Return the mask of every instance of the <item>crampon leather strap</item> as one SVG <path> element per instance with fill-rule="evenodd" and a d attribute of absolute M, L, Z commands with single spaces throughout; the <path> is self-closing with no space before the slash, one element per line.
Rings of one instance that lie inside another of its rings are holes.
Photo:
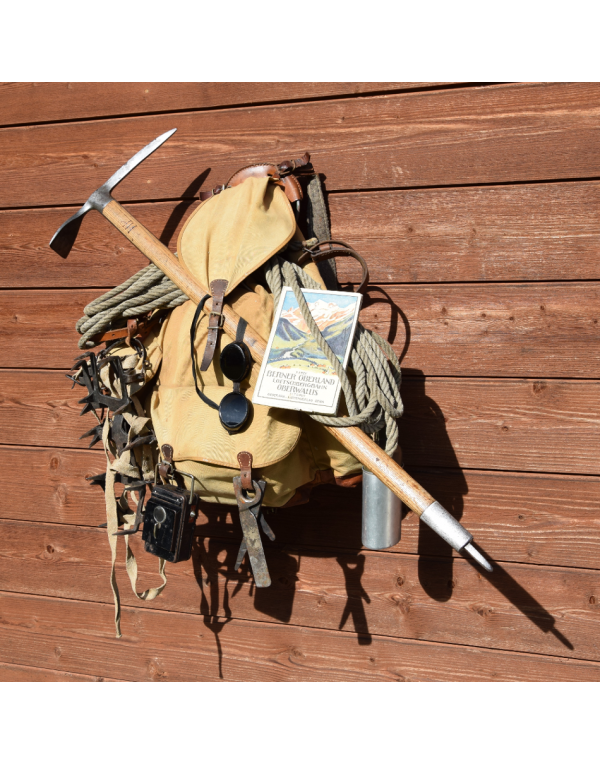
<path fill-rule="evenodd" d="M 120 599 L 115 572 L 118 538 L 115 534 L 119 530 L 120 515 L 127 530 L 135 520 L 135 513 L 130 512 L 125 491 L 117 502 L 114 489 L 116 473 L 134 478 L 140 478 L 138 470 L 130 464 L 129 451 L 124 450 L 120 457 L 115 457 L 111 462 L 112 451 L 109 436 L 110 421 L 107 414 L 103 427 L 102 440 L 107 460 L 105 492 L 108 540 L 111 551 L 111 571 L 110 580 L 115 606 L 115 621 L 116 637 L 121 638 L 120 620 L 121 616 Z M 160 586 L 150 588 L 141 593 L 137 593 L 137 562 L 129 544 L 129 537 L 125 535 L 126 557 L 126 568 L 134 595 L 141 600 L 153 600 L 161 593 L 167 583 L 164 559 L 160 559 L 158 572 L 164 582 Z M 130 421 L 129 442 L 134 440 L 147 422 L 147 418 L 127 414 L 123 415 Z"/>

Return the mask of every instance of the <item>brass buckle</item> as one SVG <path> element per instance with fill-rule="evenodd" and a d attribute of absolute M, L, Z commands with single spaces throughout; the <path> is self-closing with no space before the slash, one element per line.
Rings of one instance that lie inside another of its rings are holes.
<path fill-rule="evenodd" d="M 209 316 L 210 317 L 215 316 L 219 316 L 219 321 L 217 326 L 220 328 L 223 328 L 225 320 L 225 315 L 221 312 L 214 311 L 210 311 Z M 216 327 L 211 327 L 210 324 L 210 318 L 209 319 L 209 328 L 215 329 L 214 328 Z"/>

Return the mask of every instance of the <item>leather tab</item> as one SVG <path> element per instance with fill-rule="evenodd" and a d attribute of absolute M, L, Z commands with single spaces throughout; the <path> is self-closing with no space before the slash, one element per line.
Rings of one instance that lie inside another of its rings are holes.
<path fill-rule="evenodd" d="M 288 199 L 292 203 L 303 199 L 303 193 L 299 182 L 295 176 L 291 175 L 287 175 L 281 179 L 283 183 L 285 192 Z"/>
<path fill-rule="evenodd" d="M 134 336 L 137 334 L 139 327 L 137 318 L 129 318 L 127 321 L 127 333 L 126 344 L 131 347 L 131 343 Z"/>
<path fill-rule="evenodd" d="M 103 342 L 110 342 L 117 339 L 127 338 L 130 346 L 130 337 L 138 337 L 143 340 L 149 333 L 151 329 L 161 317 L 160 313 L 156 313 L 151 319 L 151 312 L 145 316 L 127 320 L 127 327 L 115 330 L 108 331 L 99 336 L 94 336 L 94 342 L 98 345 Z M 129 328 L 133 326 L 133 331 Z"/>
<path fill-rule="evenodd" d="M 219 332 L 222 327 L 223 316 L 222 312 L 225 293 L 229 281 L 222 279 L 212 280 L 210 286 L 212 301 L 212 308 L 209 319 L 207 340 L 203 358 L 200 368 L 201 373 L 206 371 L 210 365 L 213 359 L 218 339 Z"/>
<path fill-rule="evenodd" d="M 251 453 L 247 452 L 241 452 L 236 455 L 240 467 L 241 483 L 242 489 L 248 491 L 252 491 L 253 487 L 251 474 L 253 458 Z"/>
<path fill-rule="evenodd" d="M 173 460 L 174 451 L 172 446 L 168 444 L 164 444 L 162 447 L 163 461 L 160 462 L 158 466 L 158 471 L 163 482 L 167 482 L 169 477 L 172 475 L 174 469 Z"/>
<path fill-rule="evenodd" d="M 277 166 L 280 173 L 282 175 L 293 172 L 301 168 L 306 168 L 310 163 L 310 155 L 307 151 L 303 156 L 294 160 L 287 160 L 281 163 Z"/>
<path fill-rule="evenodd" d="M 303 199 L 302 189 L 297 179 L 292 173 L 301 168 L 307 168 L 310 164 L 310 155 L 307 151 L 302 157 L 292 160 L 287 160 L 277 165 L 269 162 L 259 163 L 242 168 L 231 177 L 224 186 L 229 187 L 236 186 L 250 177 L 271 177 L 273 182 L 283 189 L 288 199 L 292 203 Z"/>

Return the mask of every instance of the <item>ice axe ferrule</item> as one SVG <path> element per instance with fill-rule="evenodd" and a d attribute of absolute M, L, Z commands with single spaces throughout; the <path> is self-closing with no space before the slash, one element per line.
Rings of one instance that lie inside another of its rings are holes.
<path fill-rule="evenodd" d="M 479 551 L 472 545 L 473 537 L 439 502 L 435 501 L 421 514 L 421 520 L 432 529 L 453 548 L 459 552 L 463 551 L 468 553 L 472 557 L 488 572 L 492 572 L 492 567 Z"/>

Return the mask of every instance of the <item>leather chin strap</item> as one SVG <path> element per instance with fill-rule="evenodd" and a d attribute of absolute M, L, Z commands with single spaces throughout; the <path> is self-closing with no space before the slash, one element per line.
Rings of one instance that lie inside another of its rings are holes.
<path fill-rule="evenodd" d="M 201 373 L 206 371 L 212 362 L 217 344 L 219 332 L 222 328 L 223 318 L 222 314 L 224 298 L 228 283 L 228 281 L 223 279 L 218 279 L 211 281 L 210 286 L 212 301 L 212 308 L 209 319 L 207 340 L 203 357 L 200 368 Z"/>

